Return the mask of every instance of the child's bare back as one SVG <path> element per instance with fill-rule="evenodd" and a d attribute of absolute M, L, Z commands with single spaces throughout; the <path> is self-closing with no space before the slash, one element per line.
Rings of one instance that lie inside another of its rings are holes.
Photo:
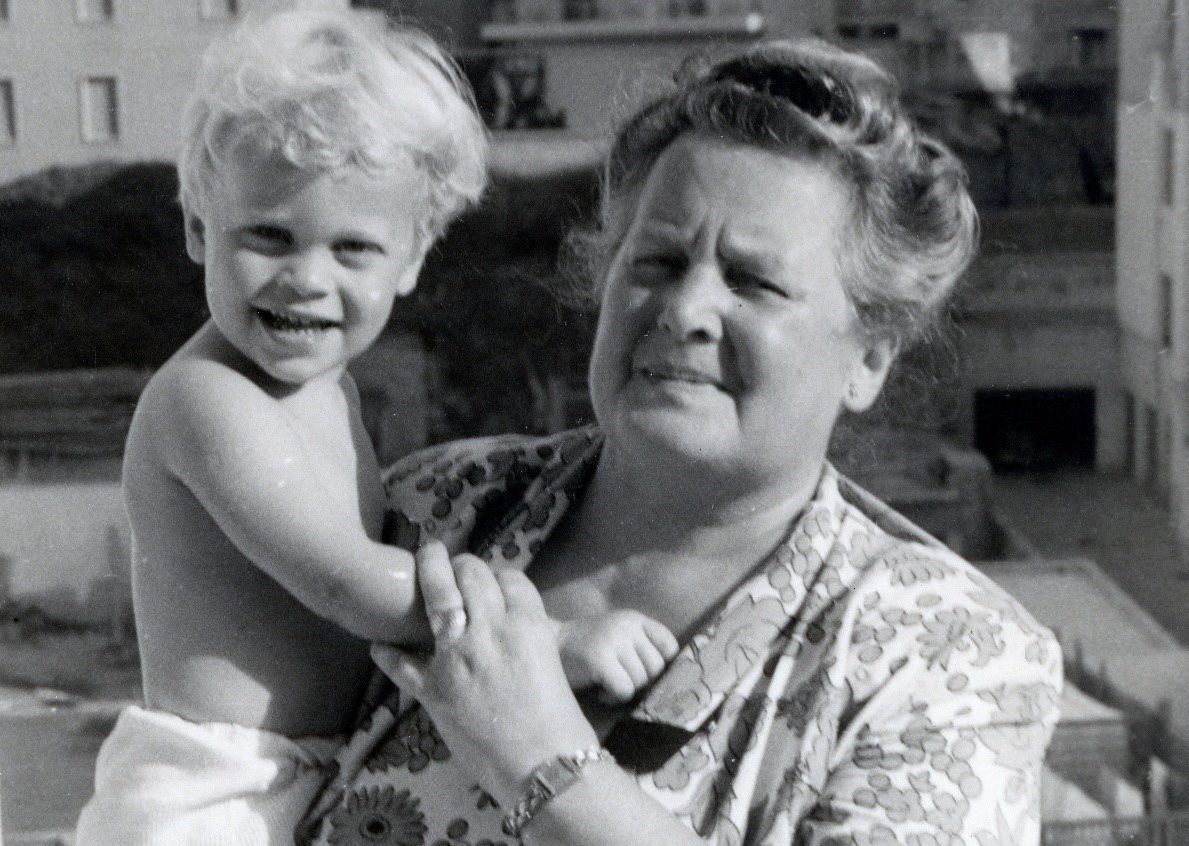
<path fill-rule="evenodd" d="M 280 569 L 268 574 L 241 550 L 252 549 L 261 561 L 325 560 L 360 546 L 352 536 L 378 541 L 384 501 L 374 454 L 360 423 L 357 397 L 348 375 L 316 380 L 287 391 L 267 391 L 246 373 L 243 358 L 208 327 L 157 373 L 141 399 L 126 450 L 125 485 L 137 560 L 134 593 L 148 704 L 197 722 L 218 721 L 263 728 L 292 737 L 335 734 L 346 729 L 370 669 L 365 642 L 329 620 L 350 610 L 334 610 L 334 582 L 300 583 Z"/>

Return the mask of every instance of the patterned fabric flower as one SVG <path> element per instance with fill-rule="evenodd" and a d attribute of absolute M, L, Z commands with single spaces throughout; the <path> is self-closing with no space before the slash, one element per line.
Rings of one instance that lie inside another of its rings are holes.
<path fill-rule="evenodd" d="M 343 804 L 330 815 L 328 842 L 334 846 L 423 846 L 427 827 L 419 807 L 419 800 L 406 789 L 397 792 L 393 786 L 373 787 L 350 791 Z"/>
<path fill-rule="evenodd" d="M 368 759 L 366 766 L 369 771 L 377 772 L 392 768 L 407 767 L 413 774 L 426 768 L 431 761 L 441 761 L 449 759 L 449 750 L 423 709 L 418 706 L 412 708 L 401 717 L 387 741 Z"/>

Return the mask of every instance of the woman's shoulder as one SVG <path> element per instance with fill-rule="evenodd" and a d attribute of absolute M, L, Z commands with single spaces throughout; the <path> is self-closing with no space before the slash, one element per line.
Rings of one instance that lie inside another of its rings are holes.
<path fill-rule="evenodd" d="M 1020 602 L 979 567 L 961 557 L 870 494 L 842 480 L 844 534 L 860 576 L 855 580 L 852 601 L 856 619 L 854 638 L 858 646 L 869 636 L 871 643 L 855 652 L 859 658 L 881 652 L 905 652 L 895 657 L 935 668 L 951 661 L 984 668 L 992 664 L 1013 665 L 1019 673 L 1032 666 L 1038 678 L 1060 678 L 1060 649 L 1054 636 Z M 893 635 L 901 650 L 881 648 Z"/>

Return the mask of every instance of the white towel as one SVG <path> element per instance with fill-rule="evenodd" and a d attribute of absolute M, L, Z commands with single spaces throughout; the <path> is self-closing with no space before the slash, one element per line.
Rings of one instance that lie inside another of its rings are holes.
<path fill-rule="evenodd" d="M 95 793 L 81 813 L 76 834 L 76 846 L 292 846 L 295 827 L 323 781 L 340 741 L 321 738 L 293 740 L 271 732 L 223 723 L 196 724 L 176 716 L 133 706 L 122 712 L 99 753 L 95 778 Z"/>

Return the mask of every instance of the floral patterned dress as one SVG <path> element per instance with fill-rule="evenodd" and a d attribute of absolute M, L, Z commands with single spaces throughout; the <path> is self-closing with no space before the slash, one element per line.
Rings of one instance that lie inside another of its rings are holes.
<path fill-rule="evenodd" d="M 1062 661 L 1055 638 L 987 577 L 827 466 L 814 496 L 775 553 L 729 597 L 710 623 L 689 641 L 605 742 L 645 791 L 712 844 L 782 846 L 800 844 L 944 846 L 1036 844 L 1039 838 L 1039 781 L 1044 751 L 1056 720 Z M 411 547 L 425 534 L 442 538 L 453 551 L 468 549 L 524 568 L 586 484 L 603 442 L 596 428 L 541 438 L 509 437 L 458 442 L 404 459 L 389 472 L 390 541 Z M 421 707 L 392 695 L 373 709 L 339 757 L 340 771 L 311 811 L 300 837 L 322 846 L 491 846 L 509 843 L 500 826 L 504 812 L 460 770 Z"/>

